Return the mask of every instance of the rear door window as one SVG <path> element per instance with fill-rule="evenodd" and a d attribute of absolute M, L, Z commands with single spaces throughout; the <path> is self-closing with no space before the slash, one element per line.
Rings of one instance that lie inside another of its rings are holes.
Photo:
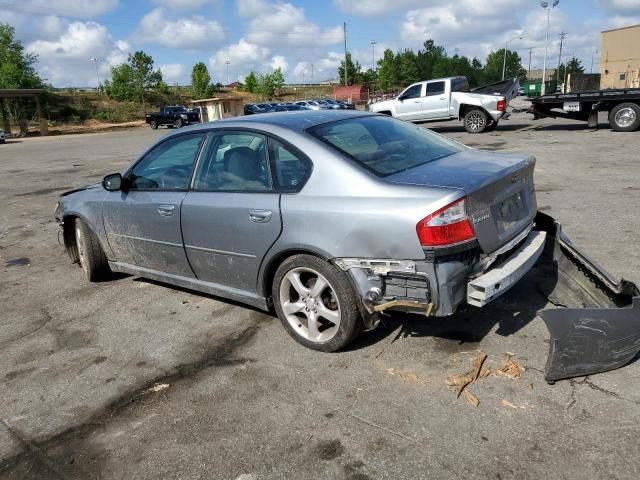
<path fill-rule="evenodd" d="M 268 140 L 269 146 L 269 153 L 271 160 L 274 173 L 274 182 L 280 191 L 289 192 L 296 192 L 300 190 L 311 173 L 311 164 L 303 155 L 279 141 L 271 138 Z"/>
<path fill-rule="evenodd" d="M 445 82 L 443 81 L 436 81 L 438 82 L 433 82 L 427 83 L 426 94 L 426 96 L 431 96 L 440 95 L 445 93 Z"/>

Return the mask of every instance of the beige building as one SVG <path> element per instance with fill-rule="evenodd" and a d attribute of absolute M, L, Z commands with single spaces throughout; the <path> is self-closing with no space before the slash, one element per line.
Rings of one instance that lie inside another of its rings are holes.
<path fill-rule="evenodd" d="M 640 88 L 640 25 L 636 25 L 601 32 L 601 56 L 600 61 L 601 89 L 616 88 Z"/>
<path fill-rule="evenodd" d="M 206 99 L 191 101 L 193 107 L 200 110 L 200 117 L 202 122 L 208 122 L 225 118 L 239 116 L 244 114 L 244 102 L 242 97 L 233 95 L 224 95 L 224 94 L 217 97 Z"/>

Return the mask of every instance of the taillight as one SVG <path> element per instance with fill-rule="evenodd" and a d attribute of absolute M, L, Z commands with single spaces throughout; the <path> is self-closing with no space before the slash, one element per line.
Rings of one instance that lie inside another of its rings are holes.
<path fill-rule="evenodd" d="M 475 238 L 475 234 L 465 208 L 465 200 L 464 198 L 446 206 L 423 219 L 416 225 L 416 229 L 421 245 L 428 247 L 433 247 L 448 246 L 465 242 Z"/>
<path fill-rule="evenodd" d="M 500 111 L 506 111 L 506 100 L 502 99 L 497 102 L 497 110 Z"/>

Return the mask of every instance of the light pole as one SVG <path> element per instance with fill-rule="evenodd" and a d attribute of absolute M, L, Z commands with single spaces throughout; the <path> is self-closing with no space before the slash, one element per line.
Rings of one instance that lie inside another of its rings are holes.
<path fill-rule="evenodd" d="M 590 73 L 593 73 L 594 59 L 594 55 L 599 53 L 600 52 L 596 49 L 594 50 L 592 50 L 591 61 L 591 66 Z"/>
<path fill-rule="evenodd" d="M 376 72 L 375 59 L 375 46 L 377 43 L 377 41 L 376 40 L 372 40 L 370 43 L 372 47 L 372 71 Z"/>
<path fill-rule="evenodd" d="M 554 0 L 551 8 L 548 1 L 541 1 L 540 4 L 542 8 L 546 10 L 547 16 L 547 24 L 545 38 L 545 49 L 543 65 L 542 82 L 541 91 L 541 95 L 545 94 L 546 87 L 545 83 L 546 71 L 546 63 L 548 51 L 548 40 L 550 17 L 550 13 L 551 9 L 555 8 L 560 2 L 560 0 Z"/>
<path fill-rule="evenodd" d="M 226 70 L 226 84 L 229 85 L 229 68 L 230 62 L 228 59 L 226 62 L 225 60 Z"/>
<path fill-rule="evenodd" d="M 524 38 L 521 36 L 519 37 L 515 37 L 505 42 L 503 65 L 502 80 L 506 79 L 505 78 L 506 68 L 506 61 L 508 44 L 516 40 L 521 40 Z"/>
<path fill-rule="evenodd" d="M 99 75 L 98 66 L 99 59 L 96 57 L 91 57 L 90 60 L 94 65 L 96 73 L 97 80 L 97 84 L 96 91 L 98 91 L 100 87 L 100 79 Z"/>

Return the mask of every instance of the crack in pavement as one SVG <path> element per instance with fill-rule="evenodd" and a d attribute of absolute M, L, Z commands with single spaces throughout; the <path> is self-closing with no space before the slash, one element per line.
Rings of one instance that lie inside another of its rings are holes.
<path fill-rule="evenodd" d="M 623 401 L 637 405 L 640 405 L 640 401 L 626 398 L 622 396 L 618 393 L 611 390 L 606 389 L 595 384 L 590 380 L 589 376 L 584 376 L 581 380 L 573 379 L 569 379 L 571 387 L 570 398 L 566 408 L 568 409 L 574 406 L 577 401 L 577 386 L 584 385 L 595 391 L 602 393 L 610 397 Z"/>
<path fill-rule="evenodd" d="M 244 363 L 247 359 L 233 358 L 233 353 L 248 343 L 265 323 L 271 321 L 266 315 L 255 312 L 253 322 L 243 329 L 221 338 L 214 343 L 198 361 L 177 365 L 166 372 L 141 385 L 136 386 L 113 401 L 82 424 L 72 426 L 63 431 L 43 440 L 36 441 L 29 438 L 25 433 L 20 433 L 5 420 L 0 420 L 16 439 L 23 445 L 25 450 L 5 460 L 0 466 L 0 476 L 11 472 L 22 465 L 37 461 L 62 479 L 67 478 L 58 471 L 55 461 L 46 455 L 47 449 L 87 436 L 98 427 L 104 426 L 117 417 L 132 405 L 138 403 L 142 404 L 142 399 L 153 398 L 152 387 L 157 384 L 175 384 L 182 380 L 192 377 L 209 368 L 229 366 Z M 75 465 L 78 471 L 80 466 Z M 88 478 L 86 475 L 79 478 Z"/>

